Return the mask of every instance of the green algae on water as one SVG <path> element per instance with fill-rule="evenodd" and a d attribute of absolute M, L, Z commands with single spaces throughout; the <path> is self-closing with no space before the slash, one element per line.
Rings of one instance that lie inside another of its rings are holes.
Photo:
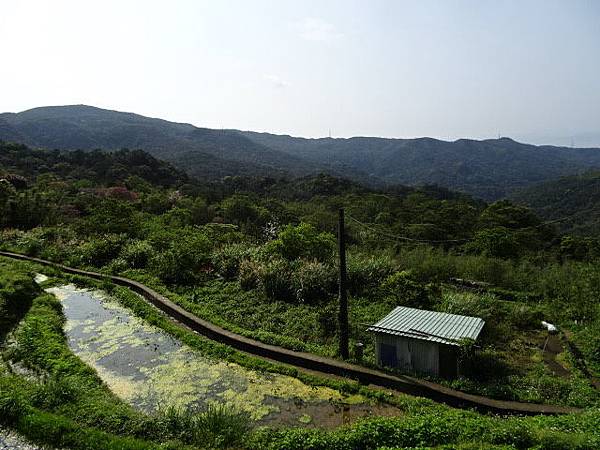
<path fill-rule="evenodd" d="M 96 369 L 99 375 L 115 394 L 129 403 L 143 410 L 150 412 L 171 406 L 196 411 L 202 410 L 209 402 L 220 402 L 246 413 L 253 419 L 258 420 L 277 415 L 283 405 L 292 405 L 285 410 L 297 411 L 297 420 L 304 424 L 299 418 L 307 416 L 297 405 L 330 405 L 342 403 L 359 403 L 359 396 L 346 397 L 332 388 L 310 386 L 293 377 L 250 370 L 233 363 L 208 358 L 133 315 L 113 299 L 99 291 L 77 288 L 71 284 L 46 290 L 62 300 L 67 320 L 65 327 L 70 347 L 85 362 Z"/>

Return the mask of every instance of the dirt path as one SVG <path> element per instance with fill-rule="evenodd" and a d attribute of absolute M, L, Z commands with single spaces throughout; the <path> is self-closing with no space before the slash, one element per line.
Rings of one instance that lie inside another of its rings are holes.
<path fill-rule="evenodd" d="M 543 353 L 543 361 L 555 375 L 564 378 L 568 378 L 571 376 L 571 372 L 556 360 L 556 356 L 564 351 L 564 348 L 558 335 L 548 335 L 547 341 L 545 345 L 545 349 Z"/>

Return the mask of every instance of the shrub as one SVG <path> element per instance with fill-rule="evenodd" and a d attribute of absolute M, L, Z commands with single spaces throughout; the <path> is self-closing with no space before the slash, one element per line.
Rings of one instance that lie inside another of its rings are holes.
<path fill-rule="evenodd" d="M 155 250 L 148 241 L 135 240 L 128 243 L 120 252 L 120 256 L 130 268 L 136 269 L 145 268 L 155 254 Z"/>
<path fill-rule="evenodd" d="M 240 195 L 234 195 L 221 202 L 221 209 L 223 216 L 227 222 L 239 225 L 257 224 L 260 226 L 264 225 L 268 219 L 269 215 L 267 210 L 257 205 L 256 201 L 246 196 Z"/>
<path fill-rule="evenodd" d="M 458 355 L 459 369 L 461 375 L 473 380 L 482 381 L 501 378 L 509 374 L 508 366 L 503 362 L 500 356 L 494 351 L 489 349 L 483 350 L 476 349 L 475 341 L 470 340 L 466 340 L 460 346 Z"/>
<path fill-rule="evenodd" d="M 22 235 L 17 241 L 17 245 L 19 250 L 30 256 L 38 256 L 44 247 L 45 243 L 45 240 L 42 234 L 42 228 L 35 228 Z"/>
<path fill-rule="evenodd" d="M 109 263 L 110 261 L 118 256 L 126 239 L 126 235 L 119 235 L 109 234 L 94 238 L 93 238 L 79 247 L 78 254 L 79 263 L 92 266 L 101 267 Z"/>
<path fill-rule="evenodd" d="M 217 274 L 227 280 L 233 280 L 238 276 L 242 261 L 248 259 L 256 253 L 256 249 L 247 247 L 248 245 L 239 243 L 226 245 L 213 253 L 211 257 L 211 262 Z"/>
<path fill-rule="evenodd" d="M 302 223 L 297 226 L 288 225 L 280 232 L 276 240 L 271 241 L 266 245 L 265 250 L 268 255 L 278 255 L 288 260 L 292 260 L 300 258 L 311 259 L 315 259 L 322 262 L 326 262 L 332 259 L 335 247 L 335 237 L 330 233 L 320 232 L 312 225 L 306 223 Z"/>
<path fill-rule="evenodd" d="M 291 283 L 291 273 L 288 261 L 280 259 L 274 259 L 262 265 L 260 269 L 260 283 L 268 299 L 275 300 L 290 301 L 294 300 L 296 296 Z"/>
<path fill-rule="evenodd" d="M 193 229 L 182 229 L 177 239 L 171 241 L 168 249 L 157 255 L 152 259 L 150 265 L 153 272 L 163 281 L 167 283 L 178 284 L 191 284 L 199 279 L 202 271 L 208 270 L 211 246 L 209 239 L 203 234 Z"/>
<path fill-rule="evenodd" d="M 315 260 L 310 261 L 302 260 L 296 265 L 292 274 L 292 282 L 296 295 L 297 300 L 301 302 L 312 303 L 324 302 L 329 299 L 335 294 L 337 285 L 336 271 L 333 267 Z"/>
<path fill-rule="evenodd" d="M 596 322 L 586 327 L 578 333 L 577 339 L 587 359 L 588 359 L 600 367 L 600 322 L 596 321 Z"/>
<path fill-rule="evenodd" d="M 39 386 L 32 396 L 32 403 L 34 406 L 46 409 L 53 409 L 65 404 L 73 401 L 78 396 L 79 392 L 74 387 L 73 380 L 56 378 L 54 377 Z"/>
<path fill-rule="evenodd" d="M 443 282 L 447 281 L 452 277 L 456 276 L 457 272 L 455 262 L 455 257 L 444 252 L 443 249 L 426 246 L 420 246 L 410 249 L 403 249 L 398 257 L 400 268 L 410 270 L 415 278 L 421 281 L 432 281 Z"/>
<path fill-rule="evenodd" d="M 204 448 L 218 449 L 235 447 L 239 448 L 252 427 L 247 415 L 223 404 L 209 403 L 202 412 L 197 413 L 179 408 L 169 407 L 157 416 L 158 425 L 164 429 L 164 433 L 175 437 L 181 441 L 195 444 Z"/>
<path fill-rule="evenodd" d="M 539 307 L 526 305 L 516 305 L 509 309 L 507 320 L 517 328 L 522 330 L 535 329 L 539 329 L 541 325 L 541 321 L 544 319 L 544 313 Z"/>
<path fill-rule="evenodd" d="M 241 446 L 246 436 L 250 430 L 250 423 L 247 414 L 233 409 L 222 404 L 209 404 L 203 412 L 194 418 L 193 425 L 194 441 L 199 444 L 208 446 L 210 448 L 221 449 Z"/>
<path fill-rule="evenodd" d="M 110 263 L 103 267 L 103 271 L 104 271 L 110 274 L 119 274 L 131 268 L 131 267 L 122 257 L 118 257 L 113 259 Z"/>
<path fill-rule="evenodd" d="M 408 271 L 401 271 L 389 276 L 381 285 L 381 289 L 387 296 L 392 297 L 397 305 L 426 309 L 430 309 L 436 303 L 438 295 L 437 289 L 430 285 L 424 285 L 413 280 Z"/>
<path fill-rule="evenodd" d="M 347 264 L 347 283 L 350 294 L 355 295 L 359 295 L 370 292 L 377 287 L 390 275 L 396 270 L 393 260 L 389 257 L 385 255 L 376 256 L 361 254 L 354 254 L 350 253 Z"/>
<path fill-rule="evenodd" d="M 239 271 L 239 280 L 241 288 L 246 291 L 257 288 L 260 282 L 260 272 L 261 266 L 257 261 L 253 260 L 244 260 L 240 262 Z"/>
<path fill-rule="evenodd" d="M 21 416 L 25 413 L 26 409 L 26 404 L 20 397 L 12 396 L 2 393 L 0 396 L 0 423 L 10 425 L 16 423 Z"/>
<path fill-rule="evenodd" d="M 478 317 L 483 319 L 485 323 L 481 336 L 482 343 L 491 343 L 508 342 L 514 334 L 514 327 L 507 318 L 507 312 L 492 294 L 485 294 L 450 292 L 446 291 L 443 295 L 441 309 L 447 313 Z"/>
<path fill-rule="evenodd" d="M 8 332 L 18 321 L 21 317 L 29 308 L 34 297 L 41 292 L 39 287 L 30 276 L 18 272 L 14 273 L 4 272 L 0 280 L 0 343 Z"/>

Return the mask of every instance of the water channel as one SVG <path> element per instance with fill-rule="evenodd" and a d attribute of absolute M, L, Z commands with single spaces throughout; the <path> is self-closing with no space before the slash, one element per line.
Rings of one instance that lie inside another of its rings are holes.
<path fill-rule="evenodd" d="M 80 288 L 72 285 L 65 285 L 46 289 L 62 301 L 66 320 L 65 329 L 70 347 L 75 354 L 95 369 L 111 390 L 125 401 L 144 411 L 151 412 L 171 406 L 200 411 L 207 402 L 225 403 L 245 412 L 260 425 L 285 425 L 334 427 L 368 415 L 397 415 L 399 410 L 386 405 L 375 404 L 360 396 L 347 396 L 330 388 L 309 386 L 292 377 L 249 370 L 235 364 L 207 357 L 183 344 L 156 327 L 149 325 L 101 291 Z M 37 276 L 37 281 L 43 281 L 44 276 Z"/>

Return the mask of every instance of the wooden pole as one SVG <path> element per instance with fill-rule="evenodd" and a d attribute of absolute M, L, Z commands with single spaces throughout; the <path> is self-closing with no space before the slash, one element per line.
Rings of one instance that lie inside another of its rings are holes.
<path fill-rule="evenodd" d="M 339 313 L 338 317 L 339 327 L 339 353 L 344 360 L 349 358 L 348 316 L 347 285 L 346 267 L 345 238 L 344 213 L 344 209 L 340 207 L 339 212 L 338 233 L 339 255 Z"/>

